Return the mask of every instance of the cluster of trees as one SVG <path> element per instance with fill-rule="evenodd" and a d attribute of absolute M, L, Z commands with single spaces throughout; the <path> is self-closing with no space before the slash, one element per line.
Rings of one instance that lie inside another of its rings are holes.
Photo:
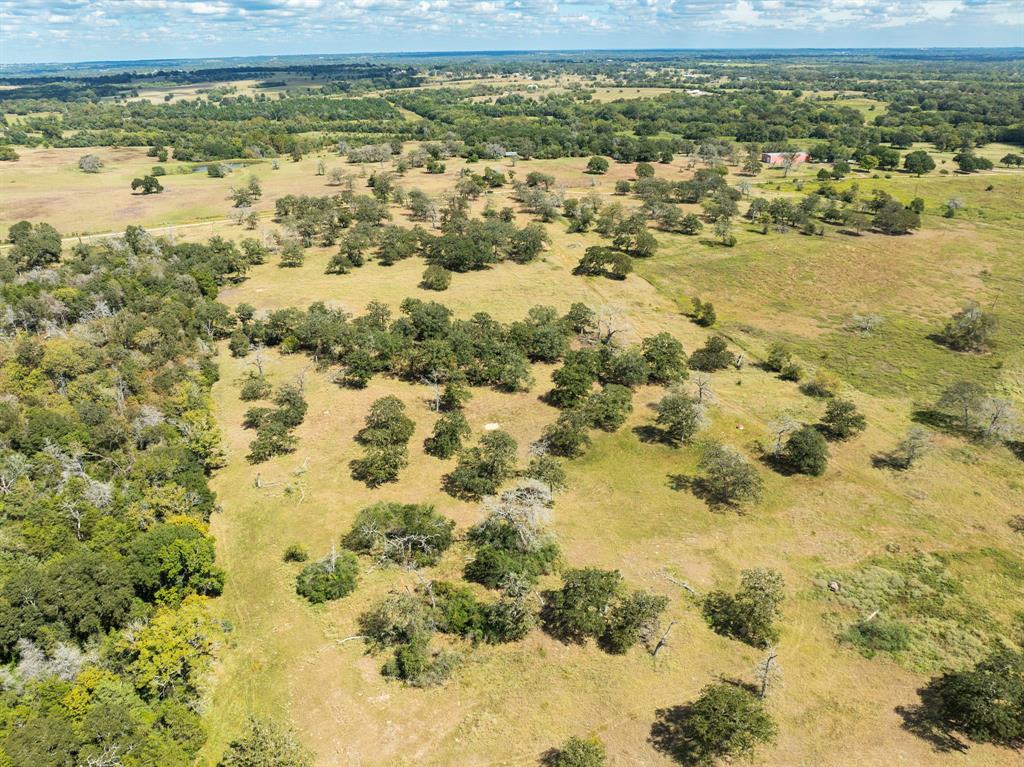
<path fill-rule="evenodd" d="M 389 306 L 371 301 L 364 315 L 354 318 L 337 309 L 330 309 L 318 302 L 305 311 L 293 308 L 272 311 L 265 317 L 246 322 L 241 328 L 252 345 L 280 346 L 286 352 L 306 351 L 320 364 L 337 366 L 335 380 L 347 386 L 363 388 L 375 373 L 387 373 L 407 380 L 437 382 L 441 385 L 493 386 L 504 391 L 521 391 L 530 385 L 530 361 L 556 362 L 568 351 L 570 339 L 579 331 L 578 317 L 589 312 L 583 305 L 576 305 L 563 317 L 549 307 L 534 307 L 523 321 L 503 325 L 482 312 L 467 320 L 454 319 L 450 310 L 442 304 L 407 298 L 401 305 L 401 316 L 393 318 Z M 450 390 L 450 396 L 464 396 Z"/>
<path fill-rule="evenodd" d="M 408 463 L 408 444 L 416 425 L 405 413 L 405 405 L 395 396 L 389 395 L 375 401 L 367 414 L 364 427 L 355 437 L 364 448 L 364 457 L 350 461 L 350 468 L 353 479 L 364 482 L 370 487 L 376 487 L 382 484 L 396 481 L 399 473 Z"/>
<path fill-rule="evenodd" d="M 230 266 L 215 244 L 170 244 L 131 227 L 124 236 L 62 252 L 51 227 L 18 225 L 14 248 L 0 262 L 3 339 L 0 352 L 0 501 L 7 552 L 0 567 L 0 659 L 5 665 L 0 746 L 12 765 L 110 764 L 130 753 L 168 767 L 191 765 L 205 737 L 196 704 L 218 632 L 206 609 L 205 598 L 220 593 L 224 580 L 206 524 L 216 502 L 206 480 L 223 459 L 208 392 L 218 373 L 208 349 L 232 330 L 231 312 L 215 301 L 217 281 L 229 279 Z"/>
<path fill-rule="evenodd" d="M 243 427 L 256 430 L 256 437 L 250 444 L 250 450 L 247 457 L 248 462 L 255 464 L 264 462 L 275 456 L 293 452 L 297 444 L 297 439 L 293 432 L 304 420 L 308 407 L 304 395 L 301 381 L 295 383 L 282 385 L 274 394 L 272 402 L 275 407 L 254 406 L 247 409 L 243 421 Z M 245 383 L 249 385 L 250 394 L 258 385 L 265 384 L 265 379 L 251 377 Z"/>

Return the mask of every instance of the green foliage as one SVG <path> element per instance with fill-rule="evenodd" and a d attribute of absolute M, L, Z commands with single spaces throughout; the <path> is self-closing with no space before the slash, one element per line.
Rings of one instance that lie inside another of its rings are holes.
<path fill-rule="evenodd" d="M 427 505 L 380 502 L 361 510 L 357 515 L 352 528 L 342 539 L 342 546 L 355 552 L 370 555 L 378 560 L 406 566 L 424 566 L 436 564 L 441 554 L 449 548 L 453 541 L 454 522 L 437 513 L 433 506 Z"/>
<path fill-rule="evenodd" d="M 716 442 L 711 442 L 705 448 L 698 466 L 704 473 L 695 483 L 696 487 L 709 503 L 733 506 L 760 502 L 763 492 L 763 481 L 754 466 L 735 448 Z"/>
<path fill-rule="evenodd" d="M 657 749 L 668 754 L 681 764 L 705 767 L 724 761 L 751 757 L 757 745 L 774 742 L 777 734 L 777 727 L 760 699 L 741 686 L 723 682 L 704 687 L 698 698 L 690 704 L 659 710 L 651 732 L 651 739 Z"/>
<path fill-rule="evenodd" d="M 604 634 L 606 627 L 606 615 L 613 601 L 622 590 L 622 578 L 618 571 L 609 571 L 596 568 L 578 568 L 565 571 L 562 589 L 543 592 L 544 606 L 541 614 L 544 630 L 562 641 L 581 644 L 588 638 L 598 638 Z"/>
<path fill-rule="evenodd" d="M 920 692 L 922 703 L 922 717 L 929 725 L 946 734 L 961 733 L 977 743 L 989 743 L 1014 749 L 1024 746 L 1024 653 L 1004 648 L 995 651 L 971 669 L 946 673 L 931 680 Z"/>
<path fill-rule="evenodd" d="M 460 410 L 452 410 L 442 414 L 437 421 L 431 434 L 424 442 L 425 451 L 430 455 L 443 459 L 450 458 L 461 450 L 463 441 L 470 435 L 471 430 L 467 420 Z"/>
<path fill-rule="evenodd" d="M 666 395 L 655 405 L 656 417 L 656 423 L 660 430 L 662 440 L 675 447 L 690 442 L 697 432 L 705 423 L 703 408 L 696 400 L 683 393 L 674 392 Z"/>
<path fill-rule="evenodd" d="M 773 570 L 759 568 L 741 571 L 741 588 L 734 596 L 722 591 L 711 591 L 703 600 L 702 610 L 709 624 L 717 633 L 734 638 L 756 647 L 765 647 L 777 641 L 779 635 L 775 623 L 780 617 L 780 606 L 784 596 L 782 576 Z"/>
<path fill-rule="evenodd" d="M 805 426 L 791 434 L 786 443 L 781 454 L 782 463 L 787 470 L 798 473 L 816 476 L 822 475 L 827 467 L 829 455 L 828 445 L 823 435 L 818 430 L 811 426 Z"/>
<path fill-rule="evenodd" d="M 447 290 L 451 283 L 451 272 L 437 264 L 429 264 L 423 274 L 420 285 L 424 289 L 436 291 L 442 291 Z"/>
<path fill-rule="evenodd" d="M 553 456 L 546 454 L 542 454 L 532 457 L 527 467 L 523 472 L 523 476 L 536 480 L 546 485 L 554 491 L 564 490 L 567 485 L 567 478 L 564 468 L 559 460 Z"/>
<path fill-rule="evenodd" d="M 446 491 L 456 497 L 475 499 L 495 493 L 502 483 L 513 475 L 515 467 L 517 444 L 505 431 L 497 430 L 486 433 L 481 439 L 479 446 L 464 449 L 460 452 L 457 465 L 444 479 Z"/>
<path fill-rule="evenodd" d="M 556 421 L 545 428 L 541 437 L 541 442 L 552 455 L 569 458 L 579 457 L 589 448 L 591 441 L 588 431 L 590 424 L 588 414 L 578 407 L 562 412 Z"/>
<path fill-rule="evenodd" d="M 554 754 L 546 763 L 551 767 L 604 767 L 606 763 L 606 751 L 601 741 L 597 737 L 583 738 L 573 736 L 568 739 Z"/>
<path fill-rule="evenodd" d="M 285 562 L 304 562 L 308 560 L 309 556 L 307 549 L 300 544 L 290 544 L 285 550 L 282 557 Z"/>
<path fill-rule="evenodd" d="M 358 562 L 354 554 L 346 551 L 339 554 L 333 553 L 317 561 L 305 566 L 298 576 L 296 582 L 296 592 L 313 604 L 317 604 L 345 597 L 356 588 L 358 573 Z"/>
<path fill-rule="evenodd" d="M 608 384 L 599 392 L 590 394 L 582 404 L 581 407 L 586 416 L 589 425 L 607 432 L 613 432 L 618 430 L 632 411 L 632 391 L 627 387 L 616 384 Z"/>
<path fill-rule="evenodd" d="M 727 368 L 736 364 L 737 358 L 732 352 L 728 351 L 725 339 L 720 336 L 714 335 L 708 338 L 704 346 L 692 353 L 689 359 L 689 367 L 698 371 L 711 372 Z"/>
<path fill-rule="evenodd" d="M 959 667 L 979 661 L 999 636 L 1007 634 L 949 567 L 959 556 L 916 554 L 876 557 L 851 568 L 823 572 L 816 579 L 821 595 L 840 608 L 832 616 L 840 639 L 851 644 L 867 655 L 886 653 L 902 666 L 919 673 Z M 983 551 L 968 561 L 993 573 L 984 586 L 988 592 L 999 587 L 1013 592 L 1017 572 L 1010 570 L 1000 576 L 996 552 Z M 827 589 L 829 583 L 838 584 L 838 588 Z"/>
<path fill-rule="evenodd" d="M 644 338 L 641 344 L 641 351 L 649 369 L 649 380 L 654 383 L 669 385 L 681 382 L 688 377 L 687 360 L 682 344 L 668 333 L 663 332 L 653 336 Z"/>
<path fill-rule="evenodd" d="M 972 352 L 981 352 L 987 350 L 992 335 L 997 327 L 997 320 L 991 313 L 985 312 L 976 302 L 968 302 L 961 311 L 955 313 L 945 326 L 941 334 L 942 341 L 949 347 L 957 351 Z"/>
<path fill-rule="evenodd" d="M 59 262 L 62 251 L 61 235 L 50 224 L 38 223 L 33 226 L 28 221 L 22 221 L 10 227 L 8 240 L 13 246 L 8 256 L 19 272 L 44 267 Z"/>
<path fill-rule="evenodd" d="M 851 401 L 833 398 L 827 404 L 820 428 L 829 439 L 838 440 L 848 439 L 863 431 L 866 427 L 866 419 L 857 409 L 855 404 Z"/>
<path fill-rule="evenodd" d="M 292 731 L 273 722 L 251 718 L 248 723 L 248 730 L 245 735 L 230 742 L 224 755 L 218 763 L 218 767 L 311 767 L 313 763 L 311 755 L 298 741 Z"/>
<path fill-rule="evenodd" d="M 607 172 L 609 168 L 609 163 L 606 158 L 598 156 L 593 156 L 588 161 L 586 168 L 586 173 L 601 175 Z"/>

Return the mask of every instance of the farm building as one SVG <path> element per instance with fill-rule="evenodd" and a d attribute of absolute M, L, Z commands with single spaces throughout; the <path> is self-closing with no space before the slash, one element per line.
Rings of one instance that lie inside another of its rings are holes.
<path fill-rule="evenodd" d="M 784 152 L 763 152 L 761 158 L 762 162 L 772 166 L 779 166 L 784 164 L 787 156 L 791 156 L 793 164 L 797 164 L 805 162 L 809 160 L 809 154 L 805 152 L 786 153 Z"/>

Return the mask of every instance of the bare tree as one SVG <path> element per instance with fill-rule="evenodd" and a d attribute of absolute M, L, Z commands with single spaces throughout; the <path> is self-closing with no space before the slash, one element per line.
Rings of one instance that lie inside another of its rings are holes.
<path fill-rule="evenodd" d="M 767 655 L 757 666 L 754 671 L 754 676 L 759 688 L 758 692 L 759 698 L 764 699 L 772 688 L 782 683 L 782 671 L 778 661 L 778 654 L 775 648 L 770 648 Z"/>

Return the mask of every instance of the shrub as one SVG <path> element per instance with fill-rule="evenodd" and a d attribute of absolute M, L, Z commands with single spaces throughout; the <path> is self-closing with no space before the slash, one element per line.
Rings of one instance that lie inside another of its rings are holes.
<path fill-rule="evenodd" d="M 602 743 L 597 737 L 583 738 L 572 736 L 554 754 L 546 763 L 551 767 L 604 767 L 606 763 L 606 752 Z"/>
<path fill-rule="evenodd" d="M 793 472 L 815 476 L 823 474 L 827 466 L 829 452 L 826 440 L 818 430 L 810 426 L 805 426 L 790 435 L 782 452 L 782 459 L 786 467 Z"/>
<path fill-rule="evenodd" d="M 909 649 L 911 641 L 911 634 L 907 625 L 899 621 L 879 616 L 874 619 L 860 622 L 849 627 L 839 638 L 853 645 L 867 657 L 874 657 L 875 653 L 879 651 L 894 653 Z"/>
<path fill-rule="evenodd" d="M 408 465 L 408 449 L 403 445 L 389 445 L 381 447 L 371 447 L 367 449 L 363 458 L 352 460 L 349 465 L 352 478 L 363 482 L 369 487 L 373 488 L 389 482 L 396 481 L 400 471 Z"/>
<path fill-rule="evenodd" d="M 357 435 L 357 440 L 363 444 L 374 447 L 382 447 L 407 444 L 414 431 L 416 425 L 405 413 L 405 406 L 396 396 L 390 395 L 374 401 L 365 420 L 365 426 Z"/>
<path fill-rule="evenodd" d="M 650 381 L 658 384 L 667 385 L 678 383 L 686 379 L 688 375 L 687 360 L 682 344 L 668 333 L 663 332 L 654 336 L 643 339 L 641 343 L 641 351 L 648 368 Z"/>
<path fill-rule="evenodd" d="M 238 358 L 244 357 L 249 353 L 251 345 L 248 336 L 243 332 L 239 330 L 232 333 L 229 342 L 229 350 L 232 356 Z"/>
<path fill-rule="evenodd" d="M 632 403 L 632 392 L 629 388 L 616 384 L 608 384 L 599 392 L 590 394 L 581 406 L 590 425 L 607 432 L 617 431 L 622 425 L 633 408 Z"/>
<path fill-rule="evenodd" d="M 668 394 L 659 401 L 655 407 L 656 413 L 656 423 L 660 429 L 663 441 L 670 445 L 677 447 L 690 441 L 696 433 L 706 423 L 702 406 L 694 399 L 682 393 L 674 392 Z"/>
<path fill-rule="evenodd" d="M 941 336 L 942 340 L 949 348 L 959 351 L 981 352 L 987 349 L 992 335 L 997 327 L 997 321 L 993 315 L 982 310 L 976 302 L 968 302 L 963 309 L 952 316 L 943 329 Z"/>
<path fill-rule="evenodd" d="M 606 614 L 622 587 L 622 578 L 619 572 L 590 568 L 568 569 L 563 578 L 562 589 L 547 591 L 543 594 L 544 604 L 541 614 L 544 630 L 564 642 L 582 644 L 588 637 L 597 638 L 602 636 L 606 629 Z"/>
<path fill-rule="evenodd" d="M 443 291 L 448 289 L 451 283 L 452 273 L 440 265 L 436 264 L 430 264 L 424 272 L 419 286 L 428 290 L 439 291 Z"/>
<path fill-rule="evenodd" d="M 539 481 L 554 491 L 563 490 L 567 485 L 566 473 L 560 461 L 552 455 L 543 454 L 532 457 L 522 476 Z"/>
<path fill-rule="evenodd" d="M 339 554 L 333 553 L 304 567 L 297 578 L 296 585 L 296 592 L 314 604 L 345 597 L 355 589 L 358 575 L 358 562 L 354 554 L 346 551 Z"/>
<path fill-rule="evenodd" d="M 589 422 L 587 414 L 579 408 L 563 411 L 555 422 L 544 429 L 540 440 L 553 455 L 569 458 L 573 458 L 583 454 L 589 447 L 591 442 L 588 432 Z"/>
<path fill-rule="evenodd" d="M 264 721 L 253 718 L 249 720 L 247 733 L 242 737 L 232 740 L 228 745 L 224 755 L 218 763 L 217 767 L 304 767 L 312 767 L 313 761 L 309 753 L 297 740 L 293 732 L 270 721 Z"/>
<path fill-rule="evenodd" d="M 758 502 L 761 498 L 763 490 L 763 482 L 755 467 L 736 449 L 713 441 L 705 449 L 698 466 L 705 473 L 699 480 L 701 489 L 709 502 L 715 504 L 737 505 Z"/>
<path fill-rule="evenodd" d="M 467 420 L 460 410 L 453 410 L 442 415 L 435 424 L 432 434 L 424 441 L 424 447 L 427 454 L 443 459 L 450 458 L 461 449 L 463 440 L 470 435 L 471 430 Z"/>
<path fill-rule="evenodd" d="M 838 391 L 840 386 L 840 380 L 838 376 L 831 371 L 820 368 L 815 371 L 812 378 L 801 386 L 801 391 L 809 396 L 824 398 L 834 397 Z"/>
<path fill-rule="evenodd" d="M 287 562 L 304 562 L 308 560 L 308 553 L 306 548 L 299 544 L 290 544 L 285 550 L 283 554 L 283 560 Z"/>
<path fill-rule="evenodd" d="M 640 641 L 649 641 L 659 625 L 660 616 L 668 604 L 668 599 L 663 596 L 649 594 L 643 591 L 636 591 L 621 598 L 609 611 L 605 620 L 605 628 L 599 639 L 600 646 L 607 652 L 615 654 L 622 654 Z"/>
<path fill-rule="evenodd" d="M 455 468 L 444 480 L 446 491 L 456 497 L 467 498 L 478 498 L 495 493 L 501 484 L 514 474 L 517 445 L 513 438 L 503 431 L 497 430 L 485 434 L 481 439 L 480 446 L 462 450 Z"/>
<path fill-rule="evenodd" d="M 588 161 L 586 168 L 587 173 L 600 175 L 606 173 L 609 168 L 609 162 L 606 158 L 599 156 L 592 156 Z"/>
<path fill-rule="evenodd" d="M 751 757 L 757 744 L 773 742 L 777 734 L 777 728 L 760 699 L 743 687 L 725 682 L 705 686 L 697 700 L 687 705 L 659 711 L 651 732 L 653 742 L 658 749 L 668 753 L 680 763 L 697 767 L 707 767 L 720 761 Z"/>
<path fill-rule="evenodd" d="M 422 504 L 403 504 L 392 502 L 380 502 L 359 511 L 351 529 L 342 539 L 342 545 L 349 550 L 372 556 L 379 560 L 402 565 L 426 566 L 435 564 L 442 553 L 450 547 L 453 541 L 454 522 L 436 512 L 433 506 Z"/>
<path fill-rule="evenodd" d="M 711 372 L 727 368 L 736 364 L 737 358 L 732 352 L 728 351 L 725 339 L 720 336 L 714 335 L 709 337 L 703 347 L 693 352 L 689 360 L 689 367 L 698 371 Z"/>
<path fill-rule="evenodd" d="M 862 432 L 866 427 L 866 419 L 857 409 L 855 404 L 851 401 L 839 399 L 832 399 L 828 403 L 819 428 L 829 439 L 844 440 Z"/>
<path fill-rule="evenodd" d="M 433 619 L 427 607 L 419 597 L 408 593 L 392 593 L 358 617 L 359 632 L 366 636 L 372 649 L 378 649 L 410 643 L 430 635 L 433 624 Z"/>
<path fill-rule="evenodd" d="M 250 401 L 267 398 L 271 394 L 272 388 L 269 382 L 265 377 L 257 373 L 250 372 L 243 380 L 239 394 L 240 398 L 244 401 Z"/>
<path fill-rule="evenodd" d="M 453 653 L 428 651 L 426 639 L 418 639 L 406 644 L 400 645 L 395 649 L 393 657 L 385 665 L 382 670 L 383 675 L 401 680 L 410 686 L 423 688 L 437 686 L 444 683 L 450 676 L 456 666 L 457 658 Z"/>
<path fill-rule="evenodd" d="M 934 727 L 945 733 L 959 732 L 976 742 L 1018 748 L 1024 745 L 1024 652 L 1004 648 L 995 651 L 971 669 L 946 673 L 931 680 L 920 692 L 924 719 Z"/>
<path fill-rule="evenodd" d="M 741 589 L 734 596 L 718 590 L 709 593 L 704 599 L 702 608 L 704 615 L 712 629 L 717 633 L 734 638 L 756 647 L 765 647 L 778 640 L 778 631 L 773 624 L 780 616 L 780 607 L 784 594 L 782 577 L 777 571 L 758 568 L 741 571 Z"/>

